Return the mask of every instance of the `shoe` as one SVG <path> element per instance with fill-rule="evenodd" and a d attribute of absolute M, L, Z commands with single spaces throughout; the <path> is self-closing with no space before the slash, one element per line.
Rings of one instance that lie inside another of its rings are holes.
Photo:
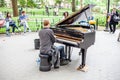
<path fill-rule="evenodd" d="M 60 60 L 60 66 L 66 65 L 70 62 L 68 60 Z"/>
<path fill-rule="evenodd" d="M 10 34 L 8 33 L 5 34 L 7 35 L 5 36 L 10 37 Z"/>
<path fill-rule="evenodd" d="M 31 32 L 31 30 L 28 31 Z"/>
<path fill-rule="evenodd" d="M 54 66 L 54 69 L 58 69 L 60 67 L 58 66 Z"/>
<path fill-rule="evenodd" d="M 57 65 L 57 61 L 54 65 L 54 69 L 58 69 L 59 67 L 59 65 Z"/>

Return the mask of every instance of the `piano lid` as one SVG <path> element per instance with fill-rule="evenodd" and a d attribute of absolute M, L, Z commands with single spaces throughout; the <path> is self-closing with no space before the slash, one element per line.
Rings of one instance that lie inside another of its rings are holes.
<path fill-rule="evenodd" d="M 88 18 L 92 16 L 91 12 L 91 8 L 92 8 L 96 5 L 92 5 L 88 4 L 88 5 L 79 10 L 75 12 L 71 15 L 70 15 L 66 18 L 56 24 L 56 26 L 61 25 L 62 25 L 73 24 L 71 25 L 77 24 L 81 21 L 88 21 Z"/>

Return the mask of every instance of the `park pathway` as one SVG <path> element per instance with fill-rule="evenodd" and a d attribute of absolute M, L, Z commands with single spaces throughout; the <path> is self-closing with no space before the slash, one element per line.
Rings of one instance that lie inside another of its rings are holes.
<path fill-rule="evenodd" d="M 78 56 L 79 49 L 75 48 L 73 48 L 72 57 L 72 62 L 65 66 L 62 66 L 58 69 L 52 69 L 51 71 L 47 72 L 43 72 L 39 71 L 39 67 L 36 62 L 37 57 L 38 59 L 39 50 L 34 50 L 34 39 L 38 38 L 38 33 L 34 32 L 30 33 L 26 33 L 25 35 L 14 35 L 10 37 L 6 37 L 5 35 L 0 35 L 0 80 L 120 80 L 120 42 L 117 42 L 117 37 L 120 30 L 117 30 L 115 34 L 111 34 L 108 32 L 100 31 L 96 31 L 96 40 L 95 44 L 88 48 L 87 55 L 87 59 L 86 63 L 88 67 L 88 71 L 86 72 L 82 72 L 75 69 L 78 67 L 81 60 L 81 56 Z"/>

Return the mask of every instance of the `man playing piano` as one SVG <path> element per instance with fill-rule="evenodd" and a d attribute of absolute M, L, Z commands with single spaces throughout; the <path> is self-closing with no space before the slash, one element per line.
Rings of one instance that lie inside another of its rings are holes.
<path fill-rule="evenodd" d="M 49 20 L 44 20 L 43 25 L 44 23 L 44 25 L 43 29 L 39 31 L 40 45 L 40 54 L 46 54 L 51 56 L 56 55 L 57 57 L 56 58 L 58 59 L 54 59 L 56 60 L 54 64 L 54 68 L 59 68 L 59 59 L 58 58 L 59 54 L 60 52 L 60 65 L 63 66 L 61 65 L 66 65 L 70 62 L 67 60 L 66 61 L 66 57 L 64 51 L 64 47 L 63 46 L 59 46 L 55 47 L 54 44 L 56 39 L 55 38 L 54 33 L 50 28 L 50 24 Z M 58 53 L 54 54 L 49 54 L 51 50 L 58 50 L 59 52 Z"/>

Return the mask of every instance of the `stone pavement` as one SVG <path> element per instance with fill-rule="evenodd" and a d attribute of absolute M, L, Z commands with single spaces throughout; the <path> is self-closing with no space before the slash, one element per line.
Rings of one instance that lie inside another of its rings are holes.
<path fill-rule="evenodd" d="M 72 57 L 72 62 L 65 66 L 62 66 L 58 69 L 52 69 L 51 71 L 47 72 L 43 72 L 39 71 L 39 67 L 36 62 L 37 57 L 38 59 L 39 50 L 34 50 L 34 39 L 38 38 L 38 33 L 27 33 L 24 35 L 14 35 L 10 37 L 6 37 L 5 35 L 0 35 L 0 80 L 120 80 L 120 42 L 117 42 L 117 37 L 120 30 L 117 30 L 115 34 L 110 34 L 109 32 L 99 31 L 96 32 L 96 41 L 94 45 L 88 48 L 87 55 L 87 59 L 86 63 L 88 67 L 88 71 L 86 72 L 82 72 L 75 69 L 78 67 L 81 60 L 81 56 L 78 55 L 79 49 L 75 48 L 73 48 Z"/>

